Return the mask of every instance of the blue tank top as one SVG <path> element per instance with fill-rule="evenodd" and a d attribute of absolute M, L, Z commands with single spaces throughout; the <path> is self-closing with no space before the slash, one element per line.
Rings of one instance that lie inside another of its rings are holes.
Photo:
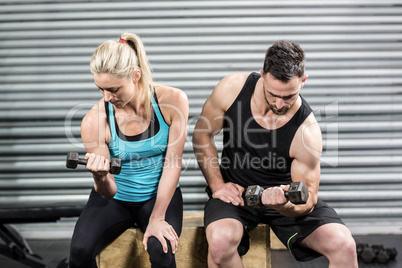
<path fill-rule="evenodd" d="M 167 148 L 169 131 L 169 127 L 164 120 L 157 103 L 152 97 L 152 114 L 150 126 L 145 132 L 135 136 L 125 136 L 119 129 L 115 119 L 113 107 L 112 103 L 105 103 L 106 112 L 111 133 L 111 139 L 108 145 L 111 158 L 120 158 L 122 161 L 122 166 L 120 174 L 114 176 L 117 187 L 117 192 L 113 199 L 129 202 L 141 202 L 146 201 L 156 196 L 159 182 L 162 174 L 165 160 L 165 155 Z"/>

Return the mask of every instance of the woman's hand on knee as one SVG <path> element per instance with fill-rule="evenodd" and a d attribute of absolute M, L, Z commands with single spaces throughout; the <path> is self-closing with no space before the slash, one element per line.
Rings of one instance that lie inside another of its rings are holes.
<path fill-rule="evenodd" d="M 163 220 L 159 220 L 155 219 L 157 220 L 150 220 L 145 233 L 144 234 L 143 244 L 146 251 L 147 249 L 148 239 L 153 236 L 157 238 L 160 242 L 162 244 L 163 250 L 166 254 L 168 251 L 168 247 L 166 239 L 170 242 L 173 254 L 177 251 L 179 238 L 173 227 L 165 221 Z"/>

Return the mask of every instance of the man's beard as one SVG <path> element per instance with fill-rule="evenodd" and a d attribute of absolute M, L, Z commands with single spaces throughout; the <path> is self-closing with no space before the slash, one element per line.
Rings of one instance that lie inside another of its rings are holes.
<path fill-rule="evenodd" d="M 274 104 L 270 104 L 267 100 L 267 102 L 272 112 L 276 115 L 283 115 L 287 113 L 290 109 L 291 108 L 290 104 L 289 106 L 283 106 L 279 111 Z"/>
<path fill-rule="evenodd" d="M 283 115 L 287 113 L 290 109 L 292 107 L 292 103 L 291 105 L 284 105 L 279 111 L 276 107 L 275 104 L 271 104 L 267 99 L 266 94 L 264 89 L 264 95 L 266 102 L 268 105 L 271 111 L 276 115 Z"/>

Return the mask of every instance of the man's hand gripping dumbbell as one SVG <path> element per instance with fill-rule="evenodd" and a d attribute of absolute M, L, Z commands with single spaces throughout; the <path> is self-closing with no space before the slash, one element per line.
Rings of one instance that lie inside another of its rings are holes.
<path fill-rule="evenodd" d="M 69 168 L 76 169 L 78 164 L 85 165 L 87 164 L 87 159 L 85 159 L 79 158 L 79 154 L 76 152 L 69 152 L 67 155 L 66 163 L 66 167 Z M 112 158 L 110 162 L 110 168 L 109 173 L 114 174 L 119 174 L 121 170 L 121 159 L 117 158 Z"/>
<path fill-rule="evenodd" d="M 304 204 L 307 202 L 309 195 L 307 187 L 304 183 L 300 182 L 291 182 L 290 185 L 289 190 L 284 192 L 286 198 L 288 198 L 290 202 L 296 205 L 300 204 Z M 260 186 L 256 185 L 252 185 L 247 188 L 245 195 L 245 199 L 248 206 L 255 207 L 262 207 L 263 205 L 261 199 L 264 188 Z"/>

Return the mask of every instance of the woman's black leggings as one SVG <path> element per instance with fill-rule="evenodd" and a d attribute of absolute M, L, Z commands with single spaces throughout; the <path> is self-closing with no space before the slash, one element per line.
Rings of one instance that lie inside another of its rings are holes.
<path fill-rule="evenodd" d="M 100 252 L 104 248 L 127 229 L 136 225 L 144 232 L 145 231 L 156 200 L 156 197 L 145 202 L 137 203 L 123 202 L 115 200 L 110 200 L 102 198 L 100 194 L 92 190 L 89 199 L 76 224 L 71 242 L 70 251 L 69 268 L 82 267 L 97 267 L 95 258 Z M 149 254 L 152 267 L 176 267 L 175 259 L 168 240 L 168 253 L 164 253 L 161 243 L 154 237 L 150 237 L 148 241 L 148 245 L 147 249 Z M 183 203 L 181 189 L 177 188 L 166 212 L 165 219 L 175 230 L 179 237 L 181 233 L 183 214 Z"/>

